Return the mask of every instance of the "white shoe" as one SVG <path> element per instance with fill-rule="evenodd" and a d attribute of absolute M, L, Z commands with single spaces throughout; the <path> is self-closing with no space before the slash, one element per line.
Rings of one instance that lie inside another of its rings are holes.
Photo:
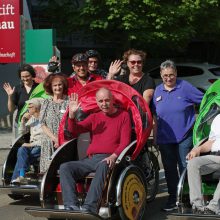
<path fill-rule="evenodd" d="M 28 183 L 28 181 L 25 177 L 21 176 L 18 177 L 10 182 L 12 183 L 10 184 L 16 184 L 14 185 L 18 184 L 16 185 L 20 184 L 18 185 L 24 185 Z"/>

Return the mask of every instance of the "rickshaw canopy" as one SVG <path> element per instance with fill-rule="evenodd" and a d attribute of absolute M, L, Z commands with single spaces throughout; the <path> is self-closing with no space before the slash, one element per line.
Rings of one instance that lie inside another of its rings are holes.
<path fill-rule="evenodd" d="M 95 81 L 88 84 L 78 91 L 78 96 L 82 111 L 86 114 L 90 114 L 101 110 L 97 107 L 96 98 L 96 92 L 101 88 L 105 88 L 109 89 L 112 93 L 114 97 L 114 104 L 119 107 L 130 112 L 131 117 L 133 126 L 134 126 L 134 130 L 136 135 L 137 143 L 132 155 L 132 160 L 136 158 L 145 144 L 150 134 L 152 127 L 152 116 L 148 105 L 141 95 L 135 90 L 131 87 L 124 83 L 113 80 L 98 80 L 100 81 Z M 67 140 L 65 133 L 68 114 L 69 110 L 67 109 L 61 121 L 58 134 L 59 140 L 60 145 Z"/>

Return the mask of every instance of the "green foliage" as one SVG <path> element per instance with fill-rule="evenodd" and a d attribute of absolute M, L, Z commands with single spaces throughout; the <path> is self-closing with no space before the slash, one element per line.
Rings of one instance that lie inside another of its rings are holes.
<path fill-rule="evenodd" d="M 53 24 L 62 33 L 70 33 L 76 30 L 83 30 L 100 36 L 107 41 L 114 41 L 119 43 L 125 47 L 128 45 L 159 44 L 162 42 L 171 44 L 169 46 L 180 48 L 187 44 L 192 39 L 217 39 L 220 34 L 220 23 L 219 0 L 133 0 L 86 0 L 80 5 L 77 0 L 71 0 L 55 1 L 49 0 L 48 13 L 48 17 L 52 18 Z"/>

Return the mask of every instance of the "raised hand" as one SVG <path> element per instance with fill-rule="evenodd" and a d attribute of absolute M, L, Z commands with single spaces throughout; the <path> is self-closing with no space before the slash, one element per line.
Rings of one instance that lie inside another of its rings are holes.
<path fill-rule="evenodd" d="M 120 72 L 121 68 L 121 64 L 124 62 L 120 60 L 116 60 L 112 62 L 111 63 L 109 68 L 109 72 L 107 78 L 108 79 L 112 79 L 116 74 Z"/>
<path fill-rule="evenodd" d="M 55 56 L 52 56 L 49 61 L 50 62 L 59 62 L 59 58 Z"/>
<path fill-rule="evenodd" d="M 8 83 L 4 83 L 3 86 L 3 88 L 6 92 L 8 96 L 10 96 L 14 93 L 15 87 L 12 88 L 10 84 Z"/>
<path fill-rule="evenodd" d="M 69 107 L 69 118 L 74 118 L 75 116 L 75 112 L 79 109 L 80 105 L 80 103 L 78 101 L 78 94 L 74 93 L 73 92 L 70 96 Z"/>
<path fill-rule="evenodd" d="M 57 71 L 58 71 L 60 65 L 59 58 L 55 56 L 54 56 L 50 58 L 48 65 L 48 70 L 49 72 L 53 72 L 53 73 Z"/>

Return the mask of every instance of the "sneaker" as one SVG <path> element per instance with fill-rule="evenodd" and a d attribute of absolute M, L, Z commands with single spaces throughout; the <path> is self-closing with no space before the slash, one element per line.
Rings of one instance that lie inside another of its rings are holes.
<path fill-rule="evenodd" d="M 208 208 L 206 207 L 204 210 L 204 214 L 207 215 L 216 215 L 216 213 Z"/>
<path fill-rule="evenodd" d="M 196 215 L 203 215 L 204 213 L 204 209 L 200 208 L 198 208 L 194 206 L 192 209 L 192 213 Z"/>
<path fill-rule="evenodd" d="M 162 208 L 163 211 L 168 211 L 166 212 L 170 211 L 177 210 L 177 206 L 176 203 L 167 202 L 165 206 L 165 207 Z"/>
<path fill-rule="evenodd" d="M 12 183 L 10 184 L 19 185 L 26 185 L 28 182 L 27 178 L 23 177 L 24 176 L 20 176 L 18 177 L 10 182 Z"/>
<path fill-rule="evenodd" d="M 24 177 L 21 176 L 20 179 L 20 184 L 23 185 L 24 185 L 28 184 L 28 179 Z"/>
<path fill-rule="evenodd" d="M 15 185 L 20 184 L 20 178 L 18 176 L 17 178 L 11 181 L 12 186 L 14 184 Z"/>

